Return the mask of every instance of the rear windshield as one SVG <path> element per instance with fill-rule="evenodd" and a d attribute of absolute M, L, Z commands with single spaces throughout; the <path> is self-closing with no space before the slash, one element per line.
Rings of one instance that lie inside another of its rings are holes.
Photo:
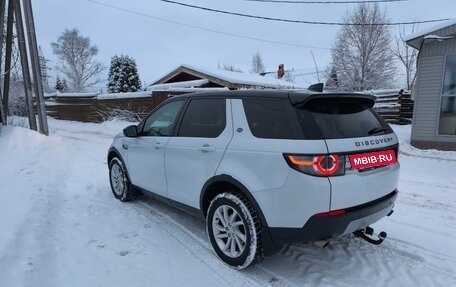
<path fill-rule="evenodd" d="M 250 130 L 254 136 L 260 138 L 283 139 L 330 139 L 363 137 L 383 134 L 393 132 L 386 122 L 372 110 L 370 106 L 360 100 L 336 99 L 322 99 L 312 100 L 304 105 L 293 106 L 288 99 L 256 98 L 243 99 L 243 104 Z"/>
<path fill-rule="evenodd" d="M 344 100 L 314 100 L 306 104 L 305 107 L 297 107 L 297 112 L 301 126 L 305 128 L 309 112 L 315 122 L 324 139 L 330 139 L 364 137 L 385 134 L 393 132 L 387 123 L 378 115 L 374 112 L 372 108 L 365 103 L 354 100 L 342 99 Z"/>

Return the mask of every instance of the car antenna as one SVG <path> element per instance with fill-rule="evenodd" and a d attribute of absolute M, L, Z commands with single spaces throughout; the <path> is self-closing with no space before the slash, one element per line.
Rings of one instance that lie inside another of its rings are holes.
<path fill-rule="evenodd" d="M 310 85 L 307 89 L 310 91 L 319 92 L 323 92 L 323 90 L 324 84 L 322 83 L 318 83 L 316 84 Z"/>

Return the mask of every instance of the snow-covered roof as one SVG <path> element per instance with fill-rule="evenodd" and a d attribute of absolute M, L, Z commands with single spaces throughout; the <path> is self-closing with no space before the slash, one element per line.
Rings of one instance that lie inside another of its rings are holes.
<path fill-rule="evenodd" d="M 422 39 L 420 38 L 424 38 L 427 35 L 432 34 L 436 34 L 439 36 L 448 36 L 444 34 L 446 33 L 442 33 L 444 29 L 454 25 L 456 25 L 456 18 L 453 18 L 448 20 L 440 22 L 440 23 L 421 30 L 415 32 L 406 36 L 404 40 L 408 44 L 417 49 L 419 50 Z"/>
<path fill-rule="evenodd" d="M 97 93 L 56 93 L 56 96 L 60 98 L 93 98 L 97 96 L 99 94 Z"/>
<path fill-rule="evenodd" d="M 224 91 L 229 90 L 229 89 L 225 87 L 217 88 L 208 87 L 210 88 L 177 88 L 171 87 L 166 89 L 160 90 L 155 90 L 153 91 L 161 92 L 165 92 L 184 93 L 201 92 L 216 91 Z"/>
<path fill-rule="evenodd" d="M 118 93 L 113 93 L 101 94 L 97 95 L 97 99 L 101 100 L 114 99 L 136 98 L 151 97 L 152 95 L 152 91 L 140 91 L 142 92 L 138 92 Z"/>
<path fill-rule="evenodd" d="M 159 84 L 151 85 L 146 89 L 148 90 L 168 90 L 172 88 L 192 88 L 199 87 L 210 82 L 206 79 L 202 79 L 200 80 L 185 81 L 179 82 L 175 82 L 163 84 Z"/>
<path fill-rule="evenodd" d="M 170 79 L 180 71 L 189 73 L 201 78 L 208 78 L 213 81 L 214 79 L 234 85 L 239 86 L 257 87 L 279 89 L 284 88 L 288 89 L 301 88 L 294 83 L 289 82 L 279 79 L 270 77 L 266 77 L 256 74 L 243 73 L 211 68 L 204 68 L 187 65 L 181 65 L 154 83 L 155 84 L 160 84 Z"/>

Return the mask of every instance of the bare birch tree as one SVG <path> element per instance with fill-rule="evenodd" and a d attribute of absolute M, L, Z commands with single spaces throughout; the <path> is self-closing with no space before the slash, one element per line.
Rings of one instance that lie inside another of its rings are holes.
<path fill-rule="evenodd" d="M 336 41 L 332 49 L 332 64 L 337 72 L 338 82 L 339 86 L 343 89 L 358 91 L 390 87 L 395 71 L 395 65 L 394 56 L 391 49 L 391 35 L 389 27 L 381 24 L 388 21 L 385 14 L 381 12 L 378 3 L 360 3 L 352 13 L 348 13 L 344 19 L 344 23 L 355 23 L 359 25 L 351 25 L 343 26 L 337 36 Z"/>
<path fill-rule="evenodd" d="M 56 70 L 62 73 L 68 81 L 71 90 L 75 92 L 80 92 L 100 82 L 100 79 L 96 78 L 97 75 L 102 72 L 105 68 L 102 64 L 96 61 L 95 57 L 98 52 L 97 46 L 92 46 L 88 37 L 83 37 L 77 29 L 73 29 L 71 30 L 65 30 L 56 42 L 51 43 L 54 53 L 58 56 L 60 61 L 56 68 Z"/>
<path fill-rule="evenodd" d="M 263 64 L 262 58 L 259 52 L 257 52 L 252 58 L 252 66 L 250 72 L 258 74 L 266 72 Z"/>
<path fill-rule="evenodd" d="M 395 36 L 396 44 L 393 52 L 396 57 L 405 69 L 406 83 L 407 89 L 410 90 L 412 85 L 413 80 L 416 72 L 416 63 L 418 52 L 419 51 L 406 44 L 405 40 L 405 36 L 410 33 L 414 32 L 416 28 L 414 24 L 409 32 L 407 32 L 404 25 L 399 31 L 399 34 Z"/>

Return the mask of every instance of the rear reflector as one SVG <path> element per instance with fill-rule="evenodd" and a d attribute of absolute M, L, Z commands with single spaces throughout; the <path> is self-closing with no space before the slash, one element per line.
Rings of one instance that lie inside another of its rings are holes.
<path fill-rule="evenodd" d="M 345 209 L 340 209 L 338 210 L 334 210 L 327 212 L 319 213 L 314 216 L 320 218 L 325 217 L 335 217 L 343 215 L 347 212 L 346 211 Z"/>

